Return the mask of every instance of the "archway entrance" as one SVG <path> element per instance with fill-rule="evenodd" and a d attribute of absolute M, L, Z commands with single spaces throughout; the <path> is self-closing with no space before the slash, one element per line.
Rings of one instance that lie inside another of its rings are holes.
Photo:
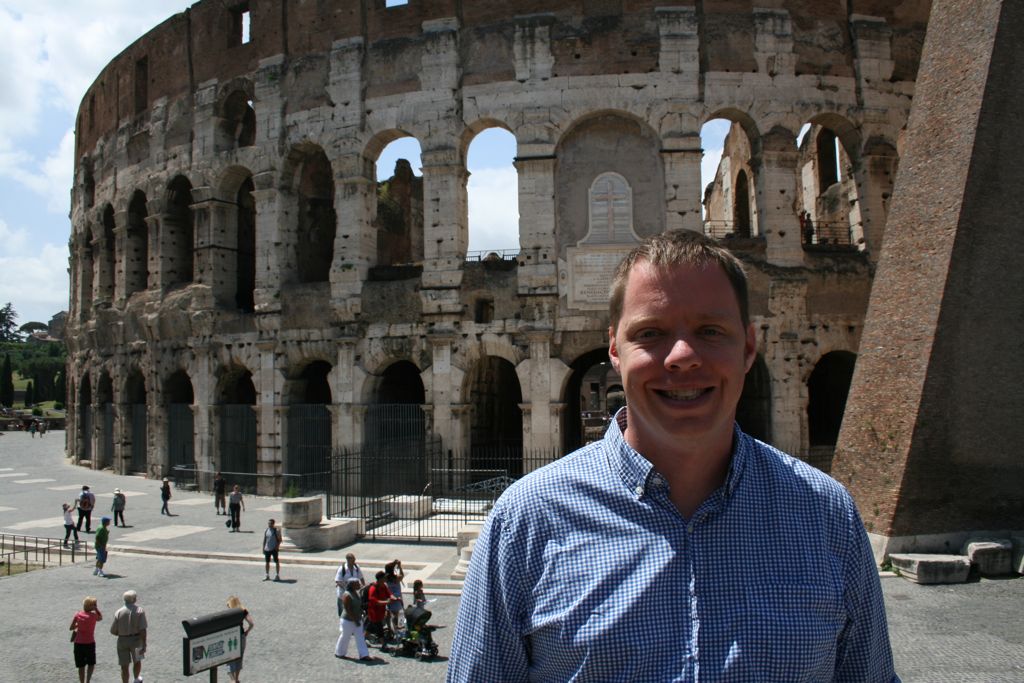
<path fill-rule="evenodd" d="M 520 406 L 522 394 L 515 368 L 509 361 L 495 356 L 485 356 L 475 364 L 470 379 L 469 402 L 471 406 L 470 437 L 470 467 L 474 472 L 474 477 L 490 478 L 502 476 L 516 478 L 522 475 L 522 412 Z"/>
<path fill-rule="evenodd" d="M 284 489 L 305 495 L 317 490 L 323 490 L 325 482 L 321 481 L 314 482 L 310 475 L 329 472 L 332 443 L 332 421 L 329 407 L 332 402 L 332 394 L 328 378 L 332 366 L 325 361 L 317 360 L 307 365 L 296 380 L 292 381 L 291 401 L 288 411 L 288 439 L 284 470 L 286 475 Z"/>
<path fill-rule="evenodd" d="M 742 430 L 755 438 L 767 443 L 771 441 L 771 380 L 768 368 L 762 356 L 758 354 L 746 376 L 743 389 L 736 413 L 736 420 Z"/>
<path fill-rule="evenodd" d="M 256 394 L 251 374 L 246 368 L 236 368 L 229 370 L 221 380 L 218 398 L 220 415 L 218 440 L 220 461 L 219 469 L 224 473 L 229 485 L 237 483 L 249 492 L 255 492 L 256 479 L 253 475 L 257 472 L 257 435 Z"/>
<path fill-rule="evenodd" d="M 176 466 L 191 468 L 195 466 L 194 445 L 194 415 L 192 409 L 194 394 L 190 379 L 184 371 L 178 371 L 169 377 L 165 385 L 165 394 L 167 402 L 168 420 L 168 462 L 172 469 Z"/>
<path fill-rule="evenodd" d="M 615 411 L 625 403 L 620 377 L 610 364 L 607 348 L 603 347 L 588 352 L 577 358 L 571 365 L 572 370 L 563 399 L 566 407 L 563 417 L 563 452 L 568 453 L 602 437 L 608 423 Z"/>
<path fill-rule="evenodd" d="M 809 442 L 810 448 L 808 462 L 826 472 L 830 471 L 831 462 L 841 425 L 856 360 L 856 354 L 845 351 L 836 351 L 825 354 L 817 363 L 808 380 L 808 402 L 807 411 Z"/>
<path fill-rule="evenodd" d="M 126 384 L 126 394 L 130 412 L 130 452 L 129 471 L 146 473 L 147 465 L 148 438 L 146 401 L 147 395 L 144 378 L 139 370 L 134 370 L 129 377 Z"/>

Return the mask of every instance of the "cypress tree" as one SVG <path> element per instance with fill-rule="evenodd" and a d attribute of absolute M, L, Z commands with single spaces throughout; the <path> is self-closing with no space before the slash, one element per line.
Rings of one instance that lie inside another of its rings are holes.
<path fill-rule="evenodd" d="M 33 384 L 30 380 L 27 385 L 25 390 L 24 401 L 24 407 L 29 409 L 34 402 L 35 404 Z"/>
<path fill-rule="evenodd" d="M 5 354 L 2 368 L 0 368 L 0 405 L 8 407 L 13 407 L 14 395 L 13 372 L 9 353 Z"/>

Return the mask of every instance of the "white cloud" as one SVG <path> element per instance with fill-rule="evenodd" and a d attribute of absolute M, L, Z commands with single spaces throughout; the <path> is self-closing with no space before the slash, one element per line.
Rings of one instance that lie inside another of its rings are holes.
<path fill-rule="evenodd" d="M 516 170 L 512 167 L 477 170 L 471 174 L 467 187 L 469 196 L 469 251 L 494 250 L 514 250 L 519 248 L 518 179 Z"/>
<path fill-rule="evenodd" d="M 35 243 L 27 231 L 11 229 L 4 221 L 0 220 L 0 241 L 4 246 L 4 255 L 0 256 L 0 306 L 12 301 L 20 324 L 33 320 L 48 322 L 52 315 L 68 308 L 68 246 L 48 243 Z"/>

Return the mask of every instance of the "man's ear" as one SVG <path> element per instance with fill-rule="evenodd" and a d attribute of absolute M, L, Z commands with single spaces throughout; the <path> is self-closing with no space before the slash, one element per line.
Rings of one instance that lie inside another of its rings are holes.
<path fill-rule="evenodd" d="M 609 359 L 617 373 L 619 370 L 620 362 L 619 360 L 618 351 L 615 339 L 615 329 L 613 326 L 609 326 L 608 330 L 609 340 Z"/>
<path fill-rule="evenodd" d="M 745 363 L 745 372 L 749 372 L 757 356 L 756 346 L 756 333 L 753 323 L 749 323 L 747 327 L 744 346 Z"/>

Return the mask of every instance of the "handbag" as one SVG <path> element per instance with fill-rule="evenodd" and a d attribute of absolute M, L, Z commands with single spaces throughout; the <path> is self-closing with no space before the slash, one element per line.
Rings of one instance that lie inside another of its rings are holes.
<path fill-rule="evenodd" d="M 228 529 L 229 528 L 232 526 L 232 523 L 230 519 L 225 521 L 225 525 Z"/>

